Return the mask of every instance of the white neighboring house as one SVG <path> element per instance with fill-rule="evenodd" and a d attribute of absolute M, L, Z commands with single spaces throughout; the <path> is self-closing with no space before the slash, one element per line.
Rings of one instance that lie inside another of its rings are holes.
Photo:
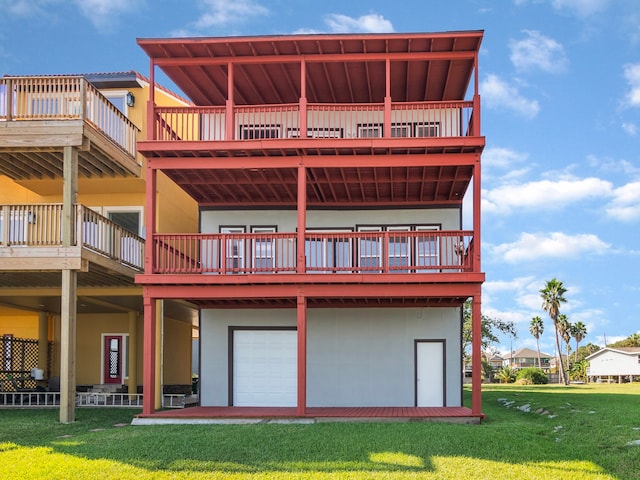
<path fill-rule="evenodd" d="M 587 374 L 589 380 L 592 381 L 602 380 L 602 377 L 606 377 L 610 381 L 612 377 L 617 377 L 618 382 L 622 382 L 623 377 L 628 377 L 629 381 L 633 381 L 633 377 L 640 377 L 640 347 L 622 347 L 614 348 L 606 347 L 585 358 L 590 362 Z"/>

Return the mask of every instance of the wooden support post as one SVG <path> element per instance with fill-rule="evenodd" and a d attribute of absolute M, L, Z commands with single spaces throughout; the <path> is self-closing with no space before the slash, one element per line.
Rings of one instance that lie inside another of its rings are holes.
<path fill-rule="evenodd" d="M 72 423 L 75 419 L 76 389 L 76 314 L 77 274 L 75 270 L 62 270 L 61 321 L 61 337 L 60 346 L 61 350 L 60 387 L 60 423 Z"/>
<path fill-rule="evenodd" d="M 155 390 L 154 394 L 155 400 L 155 407 L 157 411 L 162 408 L 163 392 L 163 357 L 162 359 L 164 339 L 163 333 L 164 327 L 164 300 L 156 300 L 156 320 L 155 324 L 156 330 L 155 339 L 156 337 L 155 348 Z"/>
<path fill-rule="evenodd" d="M 49 332 L 48 323 L 48 316 L 47 312 L 38 312 L 38 368 L 42 369 L 45 373 L 49 371 L 48 341 Z"/>
<path fill-rule="evenodd" d="M 297 300 L 297 390 L 297 415 L 302 416 L 306 414 L 306 410 L 307 357 L 307 320 L 306 316 L 307 312 L 307 301 L 305 295 L 298 295 Z"/>
<path fill-rule="evenodd" d="M 128 348 L 128 391 L 131 399 L 134 399 L 137 392 L 137 354 L 138 350 L 137 345 L 137 334 L 138 312 L 134 311 L 128 311 L 128 331 L 129 335 Z"/>

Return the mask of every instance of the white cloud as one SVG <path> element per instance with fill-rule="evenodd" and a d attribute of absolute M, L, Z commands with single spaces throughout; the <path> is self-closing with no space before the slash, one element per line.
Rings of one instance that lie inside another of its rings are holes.
<path fill-rule="evenodd" d="M 511 169 L 515 165 L 524 161 L 528 158 L 527 154 L 520 153 L 506 148 L 496 147 L 491 147 L 484 150 L 482 158 L 483 165 L 486 166 L 501 168 L 507 168 Z"/>
<path fill-rule="evenodd" d="M 543 258 L 572 258 L 585 255 L 583 253 L 602 254 L 611 247 L 606 243 L 593 234 L 584 234 L 568 235 L 561 232 L 541 233 L 531 233 L 523 232 L 515 242 L 502 244 L 491 248 L 491 254 L 509 263 L 516 263 L 524 261 L 531 261 Z"/>
<path fill-rule="evenodd" d="M 544 180 L 525 183 L 504 185 L 491 190 L 483 190 L 482 207 L 484 212 L 491 212 L 507 214 L 524 208 L 547 209 L 554 209 L 561 208 L 569 204 L 583 201 L 587 199 L 609 196 L 613 190 L 610 182 L 591 177 L 583 179 L 564 179 L 556 181 Z"/>
<path fill-rule="evenodd" d="M 81 12 L 97 29 L 107 29 L 111 27 L 119 15 L 130 11 L 132 12 L 139 11 L 144 4 L 146 0 L 74 0 Z"/>
<path fill-rule="evenodd" d="M 552 0 L 551 2 L 553 7 L 558 10 L 568 10 L 581 17 L 591 16 L 604 10 L 608 7 L 610 0 Z"/>
<path fill-rule="evenodd" d="M 587 17 L 603 11 L 608 7 L 610 0 L 514 0 L 515 5 L 523 5 L 530 2 L 535 3 L 550 3 L 555 10 L 566 10 L 580 17 Z"/>
<path fill-rule="evenodd" d="M 324 20 L 332 33 L 389 33 L 394 31 L 392 23 L 379 14 L 372 13 L 355 18 L 339 14 L 331 14 L 326 16 Z"/>
<path fill-rule="evenodd" d="M 617 188 L 613 191 L 613 199 L 606 208 L 606 212 L 615 219 L 627 222 L 640 219 L 640 181 L 629 183 L 621 187 Z"/>
<path fill-rule="evenodd" d="M 625 131 L 628 135 L 632 136 L 635 136 L 638 132 L 638 128 L 636 124 L 627 122 L 623 122 L 621 126 L 624 132 Z"/>
<path fill-rule="evenodd" d="M 550 73 L 560 73 L 566 70 L 567 60 L 563 46 L 554 39 L 547 37 L 537 31 L 525 30 L 526 38 L 517 41 L 513 40 L 508 43 L 511 51 L 510 59 L 518 70 L 529 71 L 537 69 Z"/>
<path fill-rule="evenodd" d="M 633 107 L 640 107 L 640 62 L 635 64 L 626 64 L 624 67 L 624 76 L 629 86 L 629 90 L 626 96 L 627 105 Z"/>
<path fill-rule="evenodd" d="M 229 24 L 234 24 L 241 23 L 250 17 L 264 16 L 268 14 L 267 8 L 252 0 L 198 0 L 198 6 L 203 12 L 201 16 L 193 23 L 193 27 L 199 31 L 206 31 L 215 27 L 225 26 Z"/>
<path fill-rule="evenodd" d="M 490 73 L 482 82 L 480 86 L 480 91 L 482 96 L 483 104 L 490 108 L 500 109 L 501 108 L 511 110 L 528 118 L 533 118 L 538 114 L 540 107 L 536 100 L 530 100 L 522 96 L 516 87 L 509 84 L 496 75 Z"/>

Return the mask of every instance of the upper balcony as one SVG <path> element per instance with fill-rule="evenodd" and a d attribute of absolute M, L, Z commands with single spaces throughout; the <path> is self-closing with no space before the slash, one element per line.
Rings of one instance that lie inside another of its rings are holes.
<path fill-rule="evenodd" d="M 123 286 L 132 285 L 134 276 L 144 269 L 144 240 L 85 206 L 77 205 L 72 213 L 72 240 L 70 246 L 63 246 L 63 208 L 61 204 L 31 204 L 27 205 L 0 205 L 0 286 L 5 288 L 36 287 L 49 287 L 59 285 L 60 281 L 59 269 L 74 269 L 79 271 L 79 285 L 90 286 Z"/>
<path fill-rule="evenodd" d="M 295 156 L 302 152 L 307 155 L 328 155 L 432 153 L 476 152 L 484 142 L 479 139 L 479 125 L 474 122 L 474 101 L 450 101 L 446 102 L 406 102 L 359 104 L 305 103 L 274 105 L 219 107 L 153 107 L 153 144 L 141 143 L 140 150 L 150 157 L 157 148 L 166 152 L 175 149 L 177 156 L 207 157 L 250 156 Z M 162 145 L 156 142 L 167 142 Z"/>
<path fill-rule="evenodd" d="M 88 178 L 97 177 L 139 176 L 142 168 L 136 158 L 136 137 L 139 129 L 82 76 L 39 76 L 35 77 L 5 77 L 0 79 L 0 173 L 15 180 L 54 179 L 63 178 L 63 147 L 78 147 L 78 175 Z"/>

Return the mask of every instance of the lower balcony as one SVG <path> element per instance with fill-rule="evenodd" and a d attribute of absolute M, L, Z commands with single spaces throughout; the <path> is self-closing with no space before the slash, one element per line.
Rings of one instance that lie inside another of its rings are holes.
<path fill-rule="evenodd" d="M 63 242 L 63 208 L 61 204 L 33 204 L 29 205 L 0 205 L 0 285 L 7 287 L 53 286 L 60 282 L 57 272 L 64 269 L 79 270 L 83 280 L 78 283 L 94 286 L 117 285 L 132 285 L 134 275 L 143 271 L 144 259 L 144 240 L 138 236 L 82 205 L 76 205 L 72 215 L 71 242 Z"/>
<path fill-rule="evenodd" d="M 337 275 L 360 274 L 409 274 L 472 273 L 480 271 L 475 266 L 473 231 L 453 231 L 429 230 L 425 231 L 327 232 L 306 232 L 303 240 L 295 233 L 231 233 L 209 234 L 157 234 L 153 236 L 153 253 L 152 274 L 167 275 L 236 275 L 259 274 L 333 274 Z"/>

